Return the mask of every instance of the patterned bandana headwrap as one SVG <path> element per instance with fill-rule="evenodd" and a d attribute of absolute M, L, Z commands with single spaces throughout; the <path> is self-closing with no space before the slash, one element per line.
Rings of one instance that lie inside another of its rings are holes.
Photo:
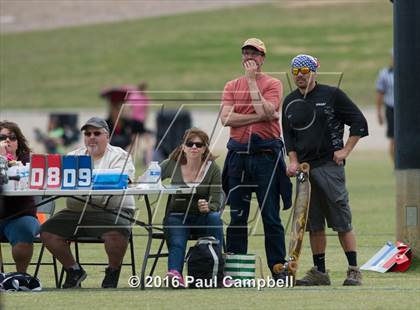
<path fill-rule="evenodd" d="M 304 54 L 300 54 L 292 59 L 291 66 L 293 68 L 297 67 L 298 68 L 306 67 L 310 68 L 311 71 L 316 72 L 317 68 L 320 66 L 318 61 L 315 57 L 308 55 Z"/>

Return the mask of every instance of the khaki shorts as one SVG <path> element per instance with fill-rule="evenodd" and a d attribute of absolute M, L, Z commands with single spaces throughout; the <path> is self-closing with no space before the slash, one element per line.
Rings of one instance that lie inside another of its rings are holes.
<path fill-rule="evenodd" d="M 345 174 L 343 166 L 339 166 L 334 162 L 329 162 L 319 167 L 310 170 L 311 196 L 309 214 L 308 218 L 307 231 L 315 232 L 325 230 L 325 220 L 329 227 L 338 232 L 348 232 L 352 230 L 352 216 L 349 204 L 348 193 L 345 184 Z"/>
<path fill-rule="evenodd" d="M 121 217 L 112 213 L 103 211 L 101 212 L 86 212 L 84 213 L 71 211 L 67 209 L 64 209 L 45 222 L 41 227 L 41 232 L 47 232 L 61 236 L 65 238 L 78 237 L 100 237 L 105 233 L 112 231 L 118 231 L 126 237 L 130 237 L 132 224 L 129 220 L 122 217 L 133 218 L 134 210 L 128 209 L 123 209 L 120 211 Z M 119 210 L 113 210 L 117 212 Z"/>

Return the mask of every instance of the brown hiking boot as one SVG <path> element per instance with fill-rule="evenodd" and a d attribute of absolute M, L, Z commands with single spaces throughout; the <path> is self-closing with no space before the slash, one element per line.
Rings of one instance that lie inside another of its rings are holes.
<path fill-rule="evenodd" d="M 362 275 L 359 268 L 358 267 L 350 266 L 349 267 L 347 271 L 347 278 L 344 280 L 343 285 L 346 286 L 355 286 L 362 285 Z"/>
<path fill-rule="evenodd" d="M 296 280 L 295 285 L 298 286 L 312 286 L 329 285 L 331 284 L 330 279 L 328 272 L 323 273 L 317 270 L 317 267 L 313 266 L 309 271 L 308 270 L 305 276 L 301 279 Z"/>

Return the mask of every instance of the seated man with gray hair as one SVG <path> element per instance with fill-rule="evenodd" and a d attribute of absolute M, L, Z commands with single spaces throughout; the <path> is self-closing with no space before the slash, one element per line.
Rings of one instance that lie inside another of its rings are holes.
<path fill-rule="evenodd" d="M 69 243 L 65 240 L 75 236 L 99 237 L 103 239 L 106 253 L 108 257 L 109 266 L 105 269 L 105 277 L 102 283 L 102 288 L 117 288 L 121 265 L 126 251 L 131 230 L 131 222 L 126 218 L 133 218 L 135 205 L 133 196 L 121 197 L 96 196 L 88 198 L 96 206 L 103 206 L 106 210 L 72 198 L 67 198 L 66 208 L 52 217 L 41 226 L 41 239 L 48 249 L 62 264 L 66 272 L 66 278 L 63 288 L 77 288 L 88 275 L 85 271 L 75 260 L 71 252 Z M 131 156 L 121 148 L 109 144 L 110 138 L 110 130 L 105 120 L 97 117 L 91 117 L 80 129 L 84 132 L 84 146 L 72 151 L 68 155 L 91 155 L 93 162 L 93 167 L 97 169 L 118 169 L 123 173 L 127 173 L 130 179 L 134 180 L 135 170 Z"/>

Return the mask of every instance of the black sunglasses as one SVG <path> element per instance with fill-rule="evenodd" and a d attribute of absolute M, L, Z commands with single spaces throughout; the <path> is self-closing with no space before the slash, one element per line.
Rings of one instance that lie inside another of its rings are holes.
<path fill-rule="evenodd" d="M 15 141 L 17 140 L 17 136 L 15 134 L 7 135 L 0 134 L 0 141 L 5 141 L 3 140 L 9 139 L 11 141 Z"/>
<path fill-rule="evenodd" d="M 100 136 L 100 135 L 104 133 L 99 131 L 89 132 L 85 131 L 84 134 L 86 137 L 91 137 L 89 136 L 94 135 L 96 137 Z"/>
<path fill-rule="evenodd" d="M 193 147 L 194 145 L 198 148 L 201 148 L 205 146 L 205 143 L 197 142 L 188 141 L 184 144 L 188 147 Z"/>

